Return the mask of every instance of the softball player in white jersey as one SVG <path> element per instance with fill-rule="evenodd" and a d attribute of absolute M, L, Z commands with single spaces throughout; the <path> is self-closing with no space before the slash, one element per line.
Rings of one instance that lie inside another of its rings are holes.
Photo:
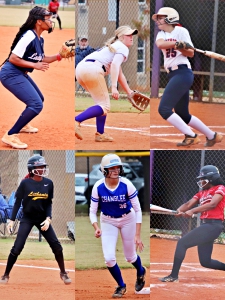
<path fill-rule="evenodd" d="M 139 247 L 140 253 L 144 247 L 140 235 L 142 219 L 142 214 L 140 204 L 137 195 L 137 191 L 133 184 L 126 178 L 122 177 L 123 173 L 122 163 L 119 157 L 115 154 L 107 154 L 102 159 L 101 166 L 101 170 L 104 174 L 104 178 L 97 181 L 94 186 L 92 191 L 90 211 L 90 219 L 95 231 L 95 237 L 99 238 L 101 235 L 103 253 L 107 267 L 113 277 L 118 285 L 112 296 L 114 298 L 121 298 L 126 292 L 126 285 L 123 280 L 120 269 L 116 261 L 116 245 L 118 237 L 118 233 L 120 232 L 122 238 L 124 254 L 127 261 L 131 263 L 137 269 L 137 277 L 134 290 L 139 291 L 144 287 L 145 283 L 146 268 L 142 266 L 141 260 L 136 251 Z M 98 205 L 100 205 L 101 213 L 100 218 L 101 230 L 98 225 L 96 213 L 98 209 Z"/>
<path fill-rule="evenodd" d="M 87 109 L 79 115 L 75 117 L 76 124 L 75 135 L 78 139 L 82 140 L 83 139 L 79 124 L 90 118 L 96 118 L 96 123 L 97 131 L 95 135 L 95 142 L 112 142 L 114 139 L 104 132 L 106 117 L 110 109 L 110 99 L 106 83 L 104 77 L 109 74 L 111 75 L 112 96 L 115 100 L 119 99 L 119 93 L 117 89 L 117 81 L 128 95 L 132 93 L 132 92 L 122 71 L 121 64 L 127 61 L 129 53 L 129 47 L 131 47 L 133 43 L 133 36 L 138 33 L 138 29 L 132 29 L 128 26 L 120 26 L 115 32 L 115 36 L 107 41 L 104 47 L 92 53 L 84 58 L 76 67 L 76 78 L 80 85 L 90 93 L 95 103 L 95 105 Z"/>
<path fill-rule="evenodd" d="M 158 111 L 161 116 L 185 135 L 184 140 L 176 146 L 188 146 L 196 144 L 200 142 L 199 138 L 190 127 L 194 128 L 202 133 L 206 136 L 206 142 L 204 146 L 210 147 L 222 140 L 223 136 L 211 130 L 199 119 L 189 113 L 189 91 L 193 83 L 194 77 L 188 57 L 194 57 L 194 50 L 190 49 L 179 49 L 179 41 L 184 41 L 193 45 L 189 33 L 187 29 L 177 26 L 179 23 L 179 14 L 175 9 L 168 7 L 163 7 L 155 14 L 152 17 L 161 31 L 157 34 L 156 41 L 157 47 L 162 50 L 164 57 L 164 66 L 168 74 L 169 81 L 164 91 L 164 93 L 161 99 Z"/>

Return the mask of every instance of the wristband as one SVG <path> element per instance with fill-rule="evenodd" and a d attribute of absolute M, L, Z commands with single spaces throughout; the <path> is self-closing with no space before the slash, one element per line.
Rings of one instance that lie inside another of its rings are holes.
<path fill-rule="evenodd" d="M 58 61 L 61 61 L 62 58 L 61 58 L 60 54 L 57 54 L 56 57 Z"/>

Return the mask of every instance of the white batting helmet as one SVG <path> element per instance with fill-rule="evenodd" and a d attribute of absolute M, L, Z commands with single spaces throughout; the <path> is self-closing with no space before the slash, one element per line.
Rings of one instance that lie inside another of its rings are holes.
<path fill-rule="evenodd" d="M 121 176 L 123 173 L 123 169 L 122 167 L 123 165 L 119 156 L 115 154 L 106 154 L 102 159 L 100 167 L 101 170 L 105 177 L 108 173 L 108 170 L 106 169 L 116 166 L 120 166 L 120 168 L 121 170 L 119 175 Z"/>
<path fill-rule="evenodd" d="M 169 7 L 163 7 L 159 9 L 158 13 L 153 15 L 152 18 L 155 21 L 157 21 L 157 17 L 160 15 L 164 15 L 167 17 L 164 19 L 167 24 L 179 24 L 179 16 L 178 12 L 174 9 Z"/>

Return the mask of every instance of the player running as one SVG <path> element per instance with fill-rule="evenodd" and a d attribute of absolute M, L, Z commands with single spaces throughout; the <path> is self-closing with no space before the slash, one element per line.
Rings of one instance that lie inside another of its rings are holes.
<path fill-rule="evenodd" d="M 132 29 L 128 26 L 121 26 L 116 29 L 114 37 L 111 38 L 106 42 L 104 47 L 92 53 L 84 58 L 76 67 L 76 78 L 78 82 L 84 89 L 90 93 L 96 105 L 90 107 L 75 117 L 76 124 L 75 131 L 75 136 L 82 141 L 83 138 L 79 124 L 88 119 L 96 118 L 96 123 L 97 131 L 95 134 L 95 142 L 112 142 L 113 138 L 107 134 L 104 130 L 107 114 L 110 109 L 110 99 L 106 83 L 104 77 L 110 73 L 111 77 L 112 97 L 117 100 L 119 99 L 119 93 L 117 87 L 117 81 L 128 95 L 133 92 L 130 88 L 124 75 L 121 67 L 122 63 L 127 61 L 129 53 L 129 49 L 133 44 L 133 36 L 138 33 L 138 29 Z"/>
<path fill-rule="evenodd" d="M 164 7 L 151 17 L 156 23 L 160 31 L 157 35 L 156 42 L 157 47 L 162 50 L 164 58 L 164 66 L 168 74 L 169 81 L 165 89 L 159 105 L 158 111 L 161 116 L 185 135 L 183 142 L 177 144 L 177 146 L 190 146 L 200 142 L 198 135 L 194 133 L 191 127 L 197 130 L 206 136 L 206 140 L 205 147 L 210 147 L 217 143 L 222 141 L 223 136 L 211 130 L 199 119 L 189 113 L 189 91 L 193 83 L 194 77 L 188 57 L 194 57 L 194 50 L 190 49 L 187 50 L 178 48 L 183 46 L 179 45 L 179 41 L 183 41 L 187 42 L 193 46 L 188 30 L 182 27 L 175 25 L 179 25 L 179 14 L 175 9 L 168 7 Z"/>
<path fill-rule="evenodd" d="M 172 271 L 170 275 L 159 279 L 161 282 L 178 282 L 178 276 L 180 268 L 185 256 L 187 249 L 196 246 L 198 247 L 199 261 L 203 267 L 212 269 L 225 271 L 225 264 L 211 258 L 214 240 L 218 238 L 223 229 L 224 212 L 225 202 L 225 183 L 220 176 L 218 168 L 212 165 L 207 165 L 200 169 L 200 175 L 196 178 L 200 181 L 196 182 L 202 190 L 192 197 L 193 198 L 186 203 L 182 205 L 177 209 L 178 212 L 177 217 L 183 216 L 190 217 L 197 213 L 201 213 L 201 225 L 188 233 L 178 241 L 175 253 Z M 200 205 L 196 207 L 197 203 Z"/>
<path fill-rule="evenodd" d="M 50 63 L 61 59 L 59 54 L 51 56 L 45 56 L 43 48 L 44 44 L 44 40 L 41 35 L 44 30 L 48 31 L 50 33 L 53 29 L 51 17 L 52 13 L 41 7 L 36 6 L 30 11 L 26 22 L 22 25 L 13 42 L 11 48 L 8 58 L 3 62 L 0 74 L 0 80 L 5 88 L 6 88 L 12 93 L 21 101 L 26 105 L 25 110 L 21 113 L 19 118 L 11 129 L 3 135 L 2 142 L 4 143 L 18 149 L 24 149 L 28 147 L 27 144 L 22 142 L 17 135 L 19 132 L 32 133 L 38 132 L 38 129 L 31 126 L 29 122 L 37 116 L 42 111 L 44 98 L 40 90 L 28 74 L 28 73 L 33 72 L 34 69 L 43 71 L 47 71 Z"/>
<path fill-rule="evenodd" d="M 52 213 L 52 203 L 54 186 L 52 181 L 44 177 L 48 176 L 48 168 L 44 158 L 39 155 L 33 155 L 28 161 L 27 166 L 29 174 L 21 182 L 16 192 L 15 197 L 16 199 L 11 216 L 10 223 L 6 226 L 11 233 L 17 213 L 22 203 L 23 213 L 16 239 L 8 257 L 8 259 L 4 275 L 0 278 L 0 284 L 6 284 L 9 279 L 9 275 L 12 268 L 25 245 L 26 240 L 33 226 L 36 226 L 48 243 L 51 248 L 60 269 L 60 277 L 65 284 L 70 284 L 71 280 L 68 276 L 65 270 L 63 252 L 62 246 L 58 240 L 54 231 L 51 225 Z"/>
<path fill-rule="evenodd" d="M 93 188 L 91 197 L 90 214 L 90 219 L 95 231 L 95 237 L 97 238 L 101 237 L 102 243 L 102 247 L 106 265 L 109 271 L 117 283 L 118 285 L 112 296 L 114 298 L 121 298 L 126 292 L 126 285 L 123 280 L 120 269 L 116 261 L 116 245 L 118 237 L 118 233 L 120 232 L 122 239 L 124 254 L 127 261 L 131 263 L 137 269 L 137 279 L 135 285 L 135 290 L 139 291 L 144 287 L 145 283 L 146 268 L 142 266 L 140 257 L 137 255 L 136 251 L 139 247 L 140 253 L 144 247 L 140 237 L 142 218 L 142 214 L 140 204 L 137 195 L 137 190 L 129 180 L 123 177 L 123 167 L 120 158 L 115 154 L 107 154 L 102 159 L 100 168 L 104 176 L 104 178 L 97 181 Z M 96 214 L 98 209 L 98 205 L 100 205 L 101 212 L 100 219 L 101 229 L 99 228 Z"/>

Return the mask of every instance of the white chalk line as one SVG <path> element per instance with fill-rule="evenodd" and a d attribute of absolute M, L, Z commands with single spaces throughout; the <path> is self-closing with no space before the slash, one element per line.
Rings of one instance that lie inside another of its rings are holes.
<path fill-rule="evenodd" d="M 122 131 L 137 132 L 143 133 L 147 134 L 146 133 L 150 134 L 150 127 L 149 130 L 146 126 L 146 128 L 139 129 L 129 128 L 115 127 L 109 126 L 105 126 L 106 129 L 108 129 Z M 82 128 L 83 126 L 86 127 L 94 127 L 95 129 L 96 125 L 94 125 L 82 124 Z"/>
<path fill-rule="evenodd" d="M 17 267 L 30 268 L 38 269 L 51 270 L 59 271 L 59 268 L 43 267 L 39 266 L 35 266 L 25 265 L 16 264 L 13 266 Z M 71 272 L 75 272 L 75 270 L 71 269 L 66 269 L 66 271 Z M 0 263 L 0 265 L 4 265 L 5 267 L 6 263 Z"/>

